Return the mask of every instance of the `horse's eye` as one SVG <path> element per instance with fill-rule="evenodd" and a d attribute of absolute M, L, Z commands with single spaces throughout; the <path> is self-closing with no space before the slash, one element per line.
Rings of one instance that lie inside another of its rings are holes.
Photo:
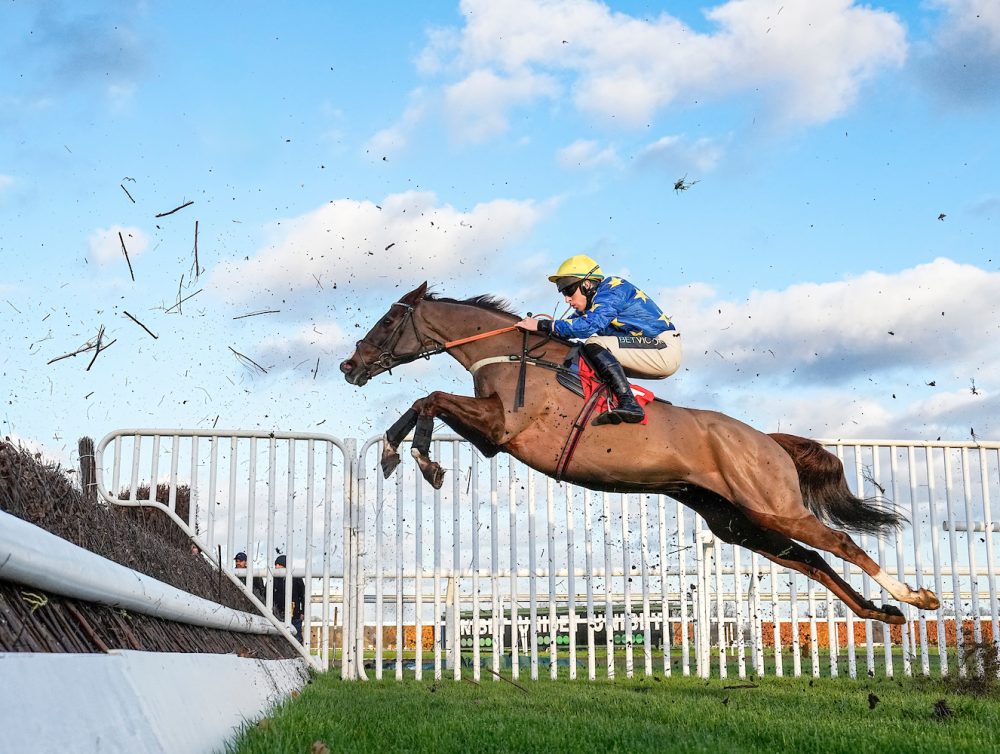
<path fill-rule="evenodd" d="M 386 318 L 383 322 L 382 324 L 385 326 L 389 326 L 391 323 L 391 318 Z"/>

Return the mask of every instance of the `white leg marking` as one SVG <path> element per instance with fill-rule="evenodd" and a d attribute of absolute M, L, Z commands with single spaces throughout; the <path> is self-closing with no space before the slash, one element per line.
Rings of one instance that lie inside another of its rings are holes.
<path fill-rule="evenodd" d="M 911 598 L 912 591 L 910 587 L 888 574 L 881 568 L 873 578 L 878 583 L 898 601 L 909 602 Z"/>

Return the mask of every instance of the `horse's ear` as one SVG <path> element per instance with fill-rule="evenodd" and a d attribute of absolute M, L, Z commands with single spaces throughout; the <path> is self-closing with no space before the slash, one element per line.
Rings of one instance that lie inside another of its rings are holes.
<path fill-rule="evenodd" d="M 428 284 L 425 280 L 422 284 L 412 291 L 408 293 L 400 300 L 402 303 L 406 303 L 412 306 L 417 304 L 423 298 L 426 293 Z"/>

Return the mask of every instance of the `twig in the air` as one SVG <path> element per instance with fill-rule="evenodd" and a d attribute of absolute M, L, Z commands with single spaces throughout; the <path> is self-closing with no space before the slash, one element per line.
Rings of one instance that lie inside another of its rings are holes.
<path fill-rule="evenodd" d="M 74 357 L 79 354 L 86 352 L 94 348 L 94 344 L 88 342 L 86 345 L 75 351 L 52 359 L 47 362 L 47 366 L 67 358 Z"/>
<path fill-rule="evenodd" d="M 119 230 L 118 234 L 123 252 L 129 267 L 130 274 L 133 282 L 135 282 L 135 278 L 134 273 L 121 232 Z"/>
<path fill-rule="evenodd" d="M 126 316 L 141 327 L 150 335 L 155 339 L 158 339 L 158 336 L 151 331 L 142 323 L 127 311 L 123 311 L 124 315 Z"/>
<path fill-rule="evenodd" d="M 200 274 L 200 270 L 198 256 L 198 243 L 199 221 L 195 220 L 194 245 L 194 259 L 195 275 L 197 278 Z"/>
<path fill-rule="evenodd" d="M 86 343 L 75 351 L 54 358 L 48 361 L 47 365 L 51 364 L 70 357 L 75 357 L 76 355 L 90 351 L 96 348 L 103 350 L 100 346 L 104 331 L 104 327 L 102 325 L 96 338 L 88 340 Z M 110 342 L 104 349 L 111 345 Z"/>
<path fill-rule="evenodd" d="M 250 358 L 229 346 L 229 348 L 237 357 L 242 363 L 247 362 L 263 374 L 266 374 L 268 370 Z"/>
<path fill-rule="evenodd" d="M 161 213 L 155 215 L 156 218 L 159 218 L 167 216 L 177 212 L 182 209 L 193 204 L 193 200 L 188 201 L 169 211 Z"/>
<path fill-rule="evenodd" d="M 115 343 L 116 339 L 110 342 L 102 347 L 101 342 L 103 338 L 104 328 L 102 324 L 97 337 L 97 341 L 94 354 L 85 371 L 90 371 L 91 368 L 96 360 L 97 356 L 104 350 L 105 350 Z"/>
<path fill-rule="evenodd" d="M 318 370 L 320 358 L 318 356 L 317 358 L 316 365 L 314 370 L 313 372 L 313 376 L 314 380 L 315 380 L 318 374 Z"/>
<path fill-rule="evenodd" d="M 100 353 L 107 349 L 117 341 L 117 339 L 111 341 L 99 349 L 95 350 L 94 356 L 92 358 L 85 371 L 89 371 L 97 357 Z"/>
<path fill-rule="evenodd" d="M 125 193 L 132 202 L 135 203 L 134 199 L 130 193 L 124 186 L 123 184 L 120 184 L 120 186 Z"/>
<path fill-rule="evenodd" d="M 233 317 L 233 320 L 236 320 L 256 316 L 266 314 L 276 313 L 280 313 L 281 310 L 262 310 L 260 311 L 252 312 L 250 313 Z"/>
<path fill-rule="evenodd" d="M 164 313 L 168 313 L 172 310 L 180 306 L 184 302 L 188 300 L 202 291 L 204 289 L 199 289 L 193 293 L 183 299 L 177 301 L 174 305 L 167 309 Z"/>

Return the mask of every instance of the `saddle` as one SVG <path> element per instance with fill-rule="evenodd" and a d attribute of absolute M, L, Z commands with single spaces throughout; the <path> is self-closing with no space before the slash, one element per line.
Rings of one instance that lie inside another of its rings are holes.
<path fill-rule="evenodd" d="M 583 354 L 580 345 L 576 344 L 570 350 L 560 369 L 556 373 L 556 378 L 558 383 L 578 396 L 586 400 L 590 394 L 584 387 L 583 379 L 581 377 L 580 362 L 583 361 L 587 365 L 586 370 L 593 371 Z M 652 392 L 639 386 L 632 386 L 637 393 L 637 399 L 643 404 L 651 402 L 657 402 L 669 405 L 673 405 L 670 401 L 654 396 Z"/>

